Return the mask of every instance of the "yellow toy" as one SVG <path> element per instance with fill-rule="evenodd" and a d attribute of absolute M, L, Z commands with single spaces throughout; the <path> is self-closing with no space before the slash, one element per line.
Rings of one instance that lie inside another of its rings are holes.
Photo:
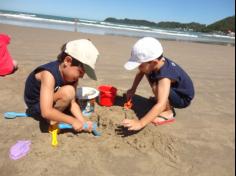
<path fill-rule="evenodd" d="M 53 147 L 57 147 L 58 145 L 58 143 L 57 136 L 60 131 L 59 127 L 58 129 L 58 124 L 53 124 L 55 125 L 50 125 L 49 130 L 50 134 L 51 132 L 52 138 L 51 144 Z"/>
<path fill-rule="evenodd" d="M 57 147 L 58 146 L 58 142 L 57 137 L 58 133 L 60 133 L 60 129 L 73 129 L 71 125 L 63 123 L 58 124 L 50 125 L 49 130 L 49 134 L 50 132 L 52 136 L 52 140 L 51 144 L 53 147 Z M 94 122 L 92 126 L 92 131 L 93 135 L 97 137 L 101 136 L 101 133 L 97 131 L 97 123 Z M 84 129 L 88 129 L 89 127 L 87 123 L 84 123 L 83 128 Z"/>

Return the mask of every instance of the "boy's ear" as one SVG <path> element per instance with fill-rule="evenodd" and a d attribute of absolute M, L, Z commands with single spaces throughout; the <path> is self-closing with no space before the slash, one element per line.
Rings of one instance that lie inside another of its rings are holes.
<path fill-rule="evenodd" d="M 69 66 L 72 65 L 72 58 L 70 56 L 66 56 L 64 60 L 64 62 L 65 66 Z"/>
<path fill-rule="evenodd" d="M 154 65 L 158 64 L 158 60 L 156 59 L 152 61 L 153 66 Z"/>
<path fill-rule="evenodd" d="M 160 60 L 156 59 L 152 61 L 155 63 L 158 63 L 159 61 Z"/>

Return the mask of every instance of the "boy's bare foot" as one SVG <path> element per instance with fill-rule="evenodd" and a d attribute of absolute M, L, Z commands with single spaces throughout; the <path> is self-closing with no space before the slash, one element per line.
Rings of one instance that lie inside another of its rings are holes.
<path fill-rule="evenodd" d="M 175 112 L 172 111 L 174 110 L 167 110 L 169 111 L 162 112 L 159 116 L 155 118 L 152 122 L 154 125 L 162 125 L 167 123 L 174 122 L 175 120 Z"/>
<path fill-rule="evenodd" d="M 14 66 L 12 74 L 13 73 L 17 71 L 19 67 L 18 68 L 18 64 L 16 60 L 13 60 L 13 64 Z"/>

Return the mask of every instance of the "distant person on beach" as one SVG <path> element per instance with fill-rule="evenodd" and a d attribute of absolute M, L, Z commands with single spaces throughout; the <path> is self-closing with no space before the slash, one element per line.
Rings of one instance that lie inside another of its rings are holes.
<path fill-rule="evenodd" d="M 154 38 L 146 37 L 139 40 L 133 47 L 130 60 L 126 63 L 125 68 L 128 70 L 132 70 L 139 67 L 139 71 L 136 76 L 132 87 L 127 93 L 127 100 L 132 100 L 132 98 L 135 94 L 137 88 L 144 76 L 146 76 L 149 82 L 155 97 L 155 104 L 151 110 L 142 118 L 139 120 L 134 120 L 126 119 L 122 122 L 123 126 L 128 128 L 130 130 L 136 131 L 140 130 L 144 127 L 151 122 L 156 125 L 161 125 L 175 121 L 176 114 L 174 108 L 180 108 L 180 109 L 188 107 L 194 97 L 194 88 L 193 83 L 191 79 L 188 75 L 181 67 L 171 60 L 163 56 L 163 48 L 160 42 Z"/>
<path fill-rule="evenodd" d="M 74 21 L 75 22 L 74 25 L 74 32 L 78 32 L 78 19 L 76 17 Z"/>
<path fill-rule="evenodd" d="M 0 34 L 0 76 L 5 76 L 11 74 L 13 74 L 18 68 L 17 62 L 14 60 L 12 58 L 7 48 L 7 46 L 10 42 L 10 37 L 8 35 L 4 34 Z"/>
<path fill-rule="evenodd" d="M 71 125 L 77 131 L 81 131 L 86 120 L 83 116 L 80 108 L 76 101 L 76 88 L 78 84 L 79 79 L 83 78 L 85 73 L 92 79 L 96 80 L 95 67 L 96 62 L 99 55 L 98 51 L 91 41 L 85 39 L 81 39 L 68 42 L 62 46 L 61 52 L 58 56 L 58 59 L 54 61 L 38 67 L 30 74 L 26 81 L 25 88 L 24 96 L 25 102 L 28 108 L 27 110 L 27 114 L 33 117 L 42 119 L 41 118 L 45 119 L 53 125 L 59 122 L 63 122 Z M 88 121 L 89 129 L 90 132 L 92 128 L 92 122 Z"/>

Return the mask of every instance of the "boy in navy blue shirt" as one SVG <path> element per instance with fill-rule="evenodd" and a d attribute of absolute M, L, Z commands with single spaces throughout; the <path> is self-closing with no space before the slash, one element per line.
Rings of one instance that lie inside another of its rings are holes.
<path fill-rule="evenodd" d="M 127 93 L 127 98 L 128 100 L 132 99 L 141 80 L 146 76 L 149 82 L 155 96 L 156 102 L 154 106 L 144 117 L 139 120 L 134 120 L 126 119 L 122 122 L 123 126 L 128 128 L 130 130 L 136 131 L 141 129 L 151 122 L 157 125 L 162 125 L 171 122 L 175 121 L 175 112 L 174 108 L 185 108 L 189 106 L 191 102 L 194 97 L 194 88 L 193 83 L 191 79 L 185 71 L 178 65 L 174 62 L 168 59 L 163 56 L 163 48 L 160 42 L 152 37 L 146 37 L 139 40 L 133 47 L 130 60 L 126 63 L 125 68 L 128 70 L 132 70 L 139 67 L 139 73 L 137 74 L 132 87 Z"/>
<path fill-rule="evenodd" d="M 92 42 L 86 39 L 81 39 L 68 42 L 62 48 L 62 50 L 58 57 L 58 60 L 54 61 L 38 67 L 29 75 L 26 81 L 25 88 L 24 96 L 25 102 L 28 108 L 27 112 L 30 116 L 35 117 L 43 118 L 50 122 L 52 126 L 53 125 L 59 122 L 63 122 L 69 124 L 71 124 L 75 131 L 79 131 L 83 130 L 83 126 L 85 122 L 85 120 L 82 114 L 79 106 L 76 101 L 76 89 L 79 79 L 82 79 L 85 73 L 92 79 L 96 80 L 95 70 L 95 66 L 99 53 L 95 46 L 94 46 Z M 89 130 L 91 130 L 92 122 L 86 122 L 89 126 Z M 64 112 L 69 109 L 70 115 Z"/>

